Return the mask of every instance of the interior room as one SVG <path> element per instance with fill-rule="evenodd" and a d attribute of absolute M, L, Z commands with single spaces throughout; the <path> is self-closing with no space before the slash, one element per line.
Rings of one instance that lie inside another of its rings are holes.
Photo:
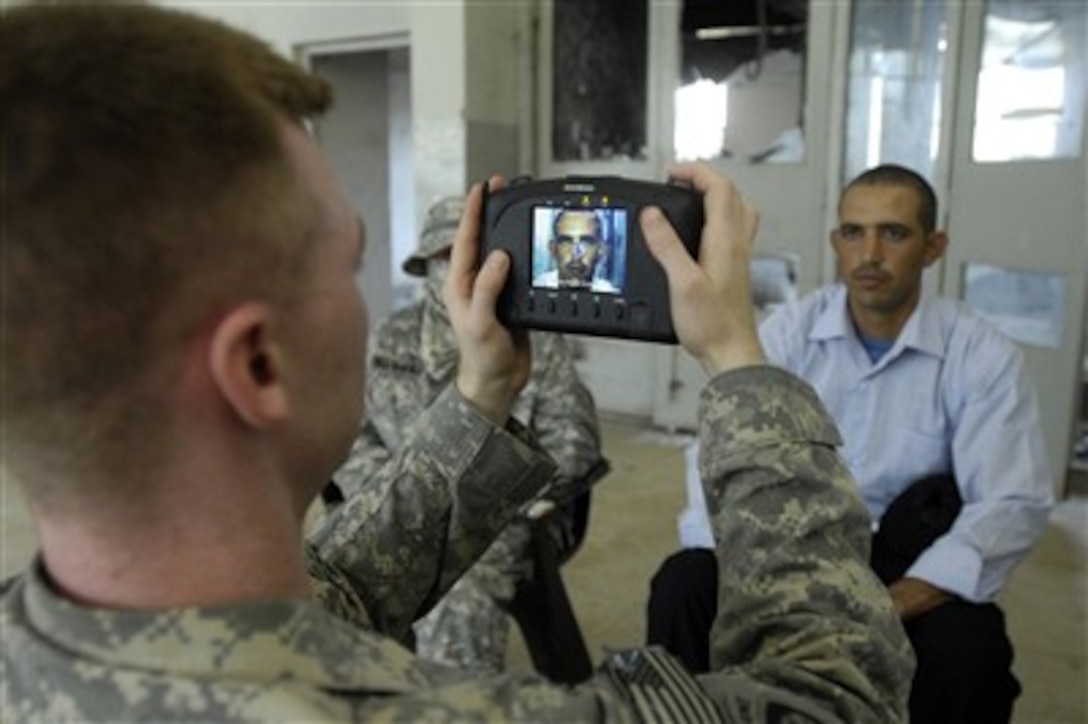
<path fill-rule="evenodd" d="M 1000 596 L 1015 649 L 1014 671 L 1023 686 L 1012 720 L 1021 724 L 1070 724 L 1088 721 L 1088 334 L 1088 133 L 1085 129 L 1088 57 L 1088 5 L 1066 0 L 840 0 L 563 0 L 294 3 L 189 3 L 179 0 L 159 4 L 184 6 L 253 32 L 332 82 L 339 103 L 312 127 L 368 226 L 367 260 L 358 277 L 370 308 L 371 326 L 423 294 L 419 281 L 404 274 L 400 265 L 416 246 L 427 206 L 495 173 L 541 178 L 614 175 L 663 182 L 671 161 L 702 159 L 733 178 L 761 212 L 753 281 L 761 316 L 837 278 L 828 238 L 842 185 L 864 169 L 884 161 L 910 166 L 931 180 L 939 200 L 938 224 L 952 240 L 945 256 L 925 273 L 928 292 L 964 301 L 1019 345 L 1038 395 L 1056 502 L 1043 539 Z M 643 642 L 649 580 L 658 563 L 678 546 L 677 517 L 685 503 L 685 449 L 695 431 L 704 372 L 677 346 L 590 335 L 571 335 L 579 373 L 596 400 L 610 472 L 594 489 L 586 537 L 560 572 L 591 657 Z M 0 576 L 16 573 L 34 555 L 35 533 L 17 489 L 4 475 L 0 489 Z M 523 639 L 513 635 L 507 665 L 533 668 Z"/>

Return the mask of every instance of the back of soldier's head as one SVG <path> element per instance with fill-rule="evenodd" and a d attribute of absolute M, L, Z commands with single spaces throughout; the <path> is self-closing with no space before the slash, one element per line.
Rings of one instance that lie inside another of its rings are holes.
<path fill-rule="evenodd" d="M 7 328 L 0 349 L 7 381 L 2 430 L 9 447 L 4 462 L 76 459 L 152 436 L 159 413 L 154 390 L 171 371 L 168 358 L 215 310 L 244 295 L 266 299 L 290 293 L 292 276 L 306 265 L 305 243 L 317 200 L 308 200 L 282 145 L 283 124 L 323 111 L 331 101 L 328 87 L 250 36 L 196 16 L 149 6 L 85 3 L 81 5 L 21 6 L 0 13 L 0 125 L 5 227 L 0 243 L 6 269 L 2 313 Z"/>

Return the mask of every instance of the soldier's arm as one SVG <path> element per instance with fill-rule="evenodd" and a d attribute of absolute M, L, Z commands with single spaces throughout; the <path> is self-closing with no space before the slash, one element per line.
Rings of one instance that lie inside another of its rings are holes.
<path fill-rule="evenodd" d="M 417 421 L 403 448 L 369 478 L 366 487 L 328 515 L 308 541 L 308 559 L 317 594 L 328 609 L 351 621 L 401 639 L 413 621 L 431 608 L 479 556 L 517 511 L 548 481 L 556 468 L 550 458 L 532 444 L 524 430 L 513 420 L 503 429 L 491 423 L 451 385 Z"/>
<path fill-rule="evenodd" d="M 798 695 L 825 712 L 847 721 L 898 721 L 905 718 L 905 705 L 913 669 L 913 655 L 888 595 L 868 566 L 869 534 L 867 511 L 836 449 L 840 442 L 837 430 L 811 388 L 783 370 L 765 366 L 738 369 L 719 376 L 704 390 L 700 416 L 700 469 L 716 539 L 721 597 L 710 643 L 713 674 L 703 678 L 704 687 L 731 711 L 739 704 L 729 701 L 729 689 L 744 689 L 768 706 L 787 706 L 788 694 Z"/>
<path fill-rule="evenodd" d="M 628 651 L 609 656 L 593 679 L 570 691 L 533 684 L 511 687 L 508 682 L 489 691 L 488 715 L 513 720 L 578 721 L 904 722 L 913 659 L 909 644 L 884 589 L 867 566 L 868 515 L 836 450 L 839 434 L 810 387 L 785 371 L 765 366 L 749 366 L 716 375 L 704 390 L 700 410 L 701 468 L 718 543 L 722 598 L 711 641 L 714 672 L 694 679 L 675 659 L 658 649 Z"/>
<path fill-rule="evenodd" d="M 366 487 L 370 478 L 390 460 L 395 450 L 400 448 L 401 420 L 403 401 L 397 399 L 397 388 L 405 384 L 403 380 L 414 379 L 396 368 L 405 328 L 409 327 L 412 317 L 408 314 L 398 314 L 388 319 L 379 328 L 372 340 L 372 351 L 368 363 L 364 407 L 365 415 L 347 458 L 332 477 L 347 498 Z M 387 434 L 395 439 L 387 439 Z"/>
<path fill-rule="evenodd" d="M 551 334 L 543 334 L 533 337 L 533 354 L 534 374 L 532 381 L 536 386 L 533 403 L 531 429 L 543 448 L 556 460 L 558 467 L 557 483 L 561 486 L 565 482 L 573 481 L 585 475 L 600 460 L 601 448 L 599 423 L 594 399 L 578 374 L 568 343 L 562 336 Z"/>
<path fill-rule="evenodd" d="M 360 425 L 358 436 L 353 443 L 347 459 L 334 474 L 333 479 L 346 497 L 354 495 L 363 489 L 376 472 L 391 459 L 392 454 L 373 423 L 369 418 Z M 367 409 L 375 409 L 368 404 Z"/>
<path fill-rule="evenodd" d="M 509 331 L 493 313 L 511 264 L 507 255 L 496 253 L 479 263 L 479 214 L 484 186 L 476 184 L 470 192 L 453 247 L 444 296 L 458 344 L 458 363 L 454 381 L 412 425 L 395 454 L 366 484 L 365 488 L 338 507 L 311 539 L 310 568 L 323 583 L 316 589 L 326 606 L 361 624 L 368 624 L 398 638 L 449 589 L 516 513 L 554 474 L 554 462 L 531 444 L 525 431 L 510 418 L 511 407 L 532 373 L 528 335 Z M 345 584 L 326 583 L 332 577 L 340 578 Z"/>

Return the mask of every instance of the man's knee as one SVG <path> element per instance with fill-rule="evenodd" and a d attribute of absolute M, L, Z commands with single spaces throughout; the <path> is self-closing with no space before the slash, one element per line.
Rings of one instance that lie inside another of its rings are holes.
<path fill-rule="evenodd" d="M 987 724 L 1009 721 L 1014 701 L 1020 693 L 1020 686 L 1011 670 L 1013 651 L 1005 629 L 1004 616 L 998 607 L 992 604 L 978 605 L 954 600 L 908 622 L 906 628 L 917 657 L 917 666 L 910 703 L 912 721 L 924 724 L 931 722 L 983 722 Z"/>
<path fill-rule="evenodd" d="M 709 634 L 717 609 L 717 562 L 713 552 L 705 549 L 686 549 L 673 554 L 663 562 L 651 580 L 649 600 L 647 610 L 647 643 L 660 645 L 678 657 L 691 672 L 703 672 L 709 669 Z"/>
<path fill-rule="evenodd" d="M 1003 614 L 997 606 L 990 604 L 978 605 L 960 601 L 952 601 L 908 622 L 906 628 L 919 659 L 941 668 L 953 668 L 958 671 L 1008 669 L 1012 660 L 1012 648 L 1006 632 Z"/>
<path fill-rule="evenodd" d="M 705 606 L 705 602 L 709 600 L 713 608 L 717 595 L 717 562 L 713 552 L 706 549 L 684 549 L 668 556 L 652 577 L 650 587 L 650 605 L 687 608 L 690 604 L 695 603 Z"/>

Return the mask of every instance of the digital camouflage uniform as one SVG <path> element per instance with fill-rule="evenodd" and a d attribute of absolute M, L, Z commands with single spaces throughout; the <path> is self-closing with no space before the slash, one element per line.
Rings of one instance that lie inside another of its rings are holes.
<path fill-rule="evenodd" d="M 642 672 L 637 664 L 654 656 L 612 656 L 592 680 L 573 688 L 552 685 L 536 676 L 480 676 L 425 661 L 378 632 L 400 636 L 416 610 L 426 605 L 552 473 L 549 463 L 511 433 L 492 427 L 451 389 L 416 422 L 410 442 L 384 467 L 364 494 L 351 498 L 330 516 L 308 550 L 322 605 L 305 601 L 267 601 L 158 612 L 97 610 L 75 606 L 53 593 L 39 566 L 5 585 L 0 598 L 0 719 L 6 722 L 123 721 L 633 721 L 657 714 L 660 721 L 693 721 L 709 699 L 717 706 L 702 713 L 737 722 L 799 721 L 902 722 L 914 659 L 886 592 L 868 568 L 868 518 L 853 481 L 836 452 L 838 433 L 810 387 L 780 369 L 755 366 L 718 375 L 703 391 L 700 408 L 700 471 L 720 555 L 723 596 L 710 641 L 714 671 L 694 681 L 676 667 Z"/>
<path fill-rule="evenodd" d="M 407 273 L 427 276 L 424 297 L 419 303 L 393 313 L 374 334 L 367 374 L 366 418 L 347 460 L 333 478 L 346 496 L 367 488 L 371 477 L 391 455 L 403 447 L 414 421 L 454 378 L 458 356 L 456 342 L 441 295 L 445 274 L 428 266 L 431 258 L 450 248 L 465 200 L 458 197 L 442 199 L 429 209 L 418 249 L 403 265 Z M 510 620 L 501 607 L 512 599 L 518 582 L 530 574 L 528 521 L 520 516 L 503 531 L 485 555 L 414 628 L 416 653 L 427 659 L 495 674 L 503 670 Z M 545 496 L 566 500 L 571 483 L 585 475 L 600 458 L 600 437 L 594 400 L 578 376 L 567 342 L 556 334 L 532 333 L 532 377 L 515 402 L 511 415 L 528 428 L 558 465 L 558 472 Z M 565 506 L 552 516 L 553 526 L 570 525 Z"/>

